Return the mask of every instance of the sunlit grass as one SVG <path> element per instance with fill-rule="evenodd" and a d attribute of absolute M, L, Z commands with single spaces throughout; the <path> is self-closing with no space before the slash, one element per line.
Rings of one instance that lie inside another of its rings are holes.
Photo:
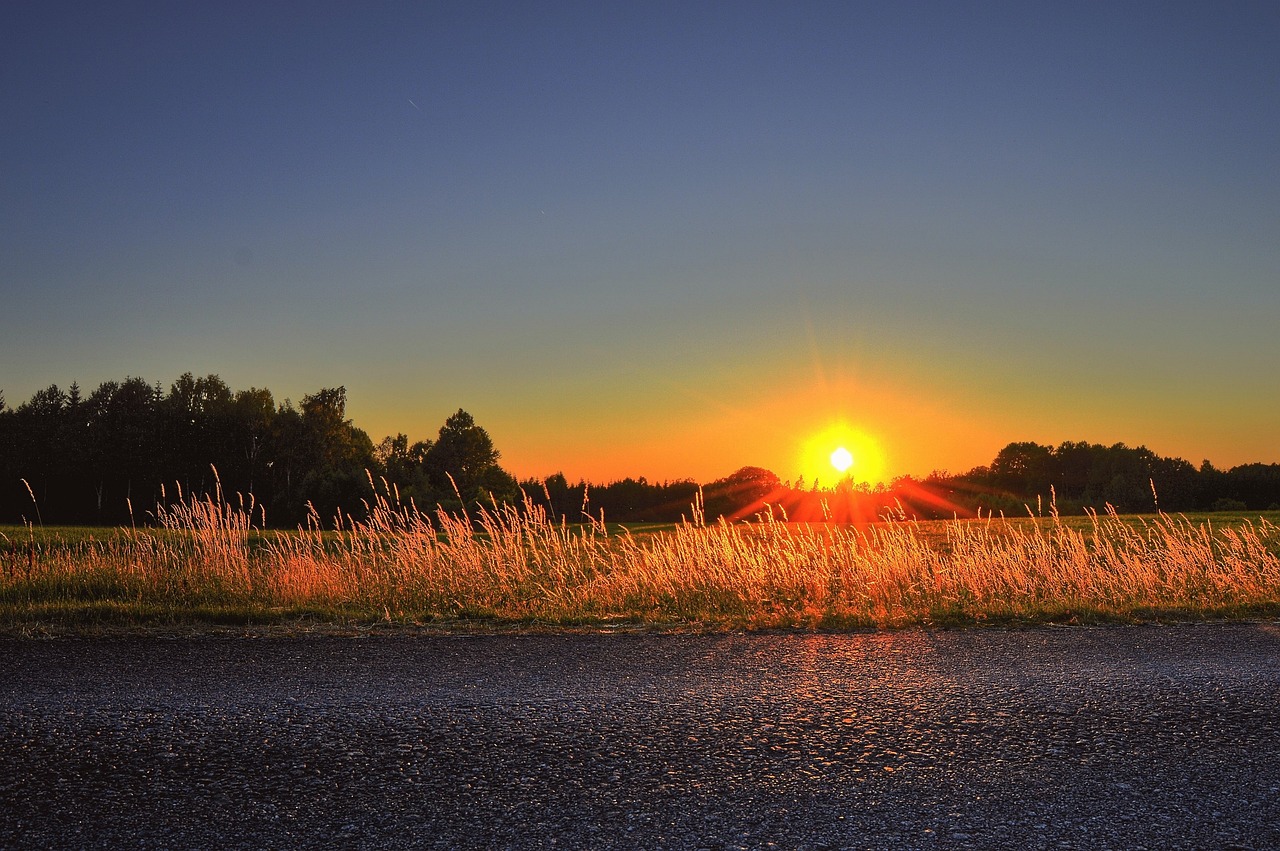
<path fill-rule="evenodd" d="M 745 523 L 705 522 L 697 505 L 683 524 L 635 533 L 615 526 L 556 523 L 535 503 L 480 509 L 468 518 L 439 511 L 429 516 L 380 496 L 363 522 L 344 517 L 323 529 L 317 516 L 295 533 L 273 533 L 254 528 L 252 503 L 192 498 L 156 511 L 154 527 L 48 533 L 31 527 L 4 530 L 0 539 L 0 626 L 11 632 L 111 624 L 129 626 L 268 624 L 301 620 L 349 624 L 370 623 L 558 627 L 627 624 L 706 629 L 898 627 L 915 624 L 1001 624 L 1259 617 L 1280 615 L 1280 528 L 1271 517 L 1219 519 L 1176 515 L 1004 518 L 924 523 L 891 521 L 864 527 L 792 524 L 767 514 Z"/>

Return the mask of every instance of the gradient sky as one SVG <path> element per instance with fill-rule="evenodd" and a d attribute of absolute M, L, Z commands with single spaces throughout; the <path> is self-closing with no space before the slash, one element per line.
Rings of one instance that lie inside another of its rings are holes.
<path fill-rule="evenodd" d="M 279 400 L 345 384 L 351 417 L 375 439 L 399 432 L 426 439 L 460 406 L 487 428 L 516 476 L 717 478 L 747 464 L 813 477 L 803 447 L 842 422 L 881 458 L 861 476 L 968 470 L 1012 440 L 1119 442 L 1221 466 L 1280 458 L 1280 3 L 482 3 L 3 3 L 0 12 L 0 387 L 12 407 L 43 387 L 139 376 L 168 386 L 181 372 L 217 373 L 234 389 L 268 386 Z"/>

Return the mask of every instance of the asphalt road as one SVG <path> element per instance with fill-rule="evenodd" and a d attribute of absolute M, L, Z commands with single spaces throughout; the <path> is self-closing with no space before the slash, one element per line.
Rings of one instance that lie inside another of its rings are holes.
<path fill-rule="evenodd" d="M 1280 848 L 1280 625 L 1235 625 L 820 635 L 131 639 L 0 641 L 0 844 L 5 847 L 846 848 Z"/>

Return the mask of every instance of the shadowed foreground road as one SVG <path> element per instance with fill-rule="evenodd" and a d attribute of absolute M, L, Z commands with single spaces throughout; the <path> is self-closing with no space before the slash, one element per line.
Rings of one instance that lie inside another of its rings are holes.
<path fill-rule="evenodd" d="M 1280 626 L 1242 625 L 776 636 L 419 637 L 0 641 L 0 843 L 5 847 L 486 847 L 653 848 L 1116 847 L 1280 848 Z"/>

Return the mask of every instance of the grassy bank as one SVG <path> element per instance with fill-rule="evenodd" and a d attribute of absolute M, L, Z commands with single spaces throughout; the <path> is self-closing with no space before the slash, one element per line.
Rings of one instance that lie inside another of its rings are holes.
<path fill-rule="evenodd" d="M 76 530 L 0 529 L 0 629 L 10 634 L 204 626 L 423 625 L 450 629 L 599 627 L 623 624 L 673 629 L 850 628 L 934 625 L 1128 622 L 1150 620 L 1274 617 L 1280 615 L 1280 529 L 1275 516 L 1181 516 L 990 519 L 923 523 L 899 522 L 860 527 L 795 525 L 766 517 L 748 523 L 704 523 L 695 506 L 690 522 L 646 531 L 553 523 L 537 506 L 485 510 L 471 520 L 442 514 L 429 518 L 379 498 L 366 521 L 285 533 L 255 530 L 246 511 L 224 503 L 197 499 L 157 512 L 157 528 Z"/>

